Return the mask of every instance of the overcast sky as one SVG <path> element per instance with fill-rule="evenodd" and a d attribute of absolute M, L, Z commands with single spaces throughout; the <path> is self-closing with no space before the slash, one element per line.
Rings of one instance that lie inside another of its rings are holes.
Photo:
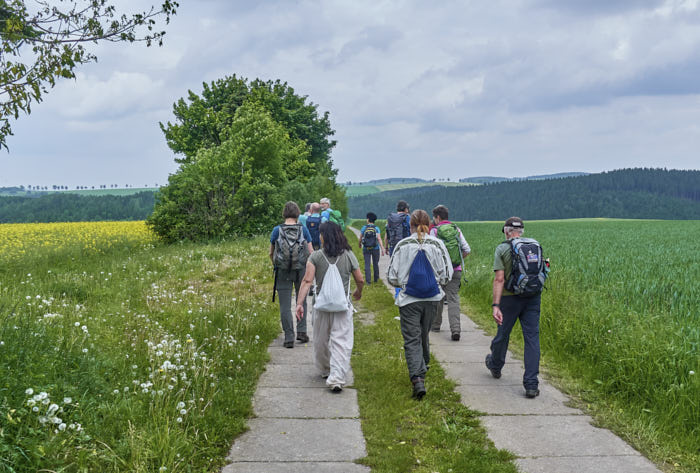
<path fill-rule="evenodd" d="M 329 114 L 338 144 L 332 154 L 342 182 L 389 177 L 457 178 L 486 175 L 511 177 L 570 171 L 598 172 L 631 166 L 700 169 L 700 0 L 507 0 L 445 2 L 399 1 L 279 1 L 179 0 L 181 7 L 168 28 L 163 48 L 140 45 L 102 45 L 95 49 L 100 63 L 81 66 L 77 80 L 61 81 L 32 112 L 13 123 L 15 135 L 8 139 L 10 153 L 0 152 L 0 185 L 162 185 L 177 167 L 157 123 L 172 120 L 172 104 L 191 90 L 199 94 L 203 84 L 234 73 L 247 78 L 282 79 Z M 119 8 L 146 9 L 153 1 L 118 1 Z"/>

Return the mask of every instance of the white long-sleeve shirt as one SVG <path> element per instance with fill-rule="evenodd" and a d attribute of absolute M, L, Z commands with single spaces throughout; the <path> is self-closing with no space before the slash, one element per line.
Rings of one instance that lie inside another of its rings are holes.
<path fill-rule="evenodd" d="M 388 269 L 387 278 L 391 285 L 402 288 L 394 302 L 400 307 L 417 301 L 439 301 L 445 296 L 441 286 L 446 285 L 452 277 L 453 270 L 450 258 L 444 243 L 439 239 L 430 235 L 426 235 L 421 243 L 415 233 L 403 239 L 398 243 L 393 251 Z M 430 298 L 422 299 L 411 296 L 405 293 L 405 285 L 407 284 L 412 263 L 421 247 L 425 252 L 428 260 L 433 270 L 440 289 L 439 294 Z"/>

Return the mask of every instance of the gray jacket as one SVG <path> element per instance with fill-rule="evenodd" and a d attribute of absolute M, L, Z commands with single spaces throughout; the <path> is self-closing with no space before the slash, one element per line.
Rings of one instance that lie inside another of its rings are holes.
<path fill-rule="evenodd" d="M 422 244 L 415 233 L 401 240 L 394 249 L 389 266 L 387 276 L 389 283 L 402 289 L 396 299 L 396 305 L 402 306 L 419 301 L 439 301 L 445 296 L 441 286 L 445 285 L 452 279 L 453 269 L 449 255 L 442 240 L 426 234 Z M 432 298 L 421 299 L 405 294 L 405 286 L 408 280 L 411 266 L 421 246 L 423 248 L 434 272 L 440 288 L 440 293 Z"/>

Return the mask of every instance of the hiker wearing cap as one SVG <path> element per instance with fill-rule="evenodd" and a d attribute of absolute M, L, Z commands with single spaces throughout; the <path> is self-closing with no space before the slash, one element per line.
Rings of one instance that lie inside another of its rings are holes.
<path fill-rule="evenodd" d="M 293 349 L 295 337 L 293 318 L 291 307 L 293 287 L 298 295 L 305 271 L 307 260 L 313 249 L 311 243 L 312 238 L 306 227 L 298 223 L 300 210 L 296 202 L 286 202 L 283 212 L 284 223 L 273 228 L 270 238 L 270 249 L 269 256 L 274 265 L 275 277 L 273 292 L 276 290 L 279 297 L 280 317 L 284 335 L 283 347 Z M 306 331 L 306 303 L 304 300 L 303 309 L 303 317 L 299 318 L 296 325 L 297 330 L 296 339 L 304 344 L 309 341 Z"/>
<path fill-rule="evenodd" d="M 448 309 L 448 318 L 452 341 L 459 341 L 461 329 L 460 318 L 460 297 L 459 292 L 461 285 L 461 278 L 463 269 L 464 259 L 471 251 L 470 247 L 458 226 L 448 220 L 449 215 L 447 206 L 438 205 L 432 211 L 435 224 L 430 231 L 431 235 L 440 239 L 444 242 L 449 254 L 453 269 L 453 276 L 443 288 L 445 295 L 443 302 L 447 301 Z M 441 303 L 431 328 L 435 332 L 439 332 L 442 323 L 443 303 Z"/>
<path fill-rule="evenodd" d="M 486 356 L 485 364 L 494 378 L 501 378 L 501 370 L 505 364 L 510 335 L 516 320 L 520 321 L 524 342 L 524 361 L 525 369 L 523 380 L 526 397 L 533 398 L 539 395 L 538 378 L 540 355 L 539 330 L 541 293 L 548 270 L 548 263 L 543 257 L 539 243 L 535 240 L 522 237 L 524 229 L 523 221 L 518 217 L 511 217 L 506 220 L 502 230 L 507 239 L 495 249 L 492 315 L 498 326 L 497 333 L 491 344 L 491 353 Z"/>
<path fill-rule="evenodd" d="M 314 252 L 308 260 L 304 280 L 298 295 L 296 309 L 297 318 L 301 319 L 304 315 L 303 303 L 314 280 L 317 288 L 314 304 L 313 337 L 314 363 L 326 380 L 327 386 L 334 392 L 340 392 L 345 384 L 347 375 L 350 369 L 350 362 L 353 344 L 353 316 L 354 310 L 350 300 L 350 279 L 352 275 L 357 287 L 353 294 L 355 300 L 360 300 L 364 283 L 358 262 L 340 226 L 331 222 L 324 222 L 320 227 L 322 249 Z"/>
<path fill-rule="evenodd" d="M 405 356 L 410 379 L 413 385 L 413 396 L 419 400 L 426 394 L 425 377 L 430 359 L 429 334 L 432 322 L 444 296 L 444 292 L 441 287 L 449 282 L 453 274 L 453 270 L 446 247 L 440 239 L 429 235 L 430 218 L 424 210 L 417 209 L 411 215 L 410 224 L 411 234 L 397 243 L 391 257 L 387 277 L 390 284 L 400 290 L 394 302 L 399 308 L 401 330 L 404 341 Z"/>

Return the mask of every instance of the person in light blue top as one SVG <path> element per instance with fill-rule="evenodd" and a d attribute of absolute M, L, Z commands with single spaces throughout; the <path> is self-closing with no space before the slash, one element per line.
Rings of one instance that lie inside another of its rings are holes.
<path fill-rule="evenodd" d="M 373 265 L 374 273 L 374 280 L 375 284 L 379 278 L 379 260 L 380 256 L 385 254 L 384 246 L 381 237 L 379 227 L 374 224 L 377 218 L 376 213 L 370 212 L 366 214 L 367 222 L 361 229 L 361 237 L 359 243 L 360 248 L 362 249 L 365 263 L 365 278 L 366 284 L 370 284 L 372 280 L 371 275 L 371 268 Z"/>
<path fill-rule="evenodd" d="M 307 217 L 311 214 L 310 209 L 312 204 L 311 203 L 307 203 L 305 207 L 305 212 L 299 216 L 298 221 L 302 225 L 306 226 L 306 221 Z"/>
<path fill-rule="evenodd" d="M 324 197 L 319 201 L 321 208 L 321 215 L 322 223 L 329 221 L 330 217 L 330 213 L 332 210 L 330 206 L 331 205 L 330 200 L 330 199 Z"/>

